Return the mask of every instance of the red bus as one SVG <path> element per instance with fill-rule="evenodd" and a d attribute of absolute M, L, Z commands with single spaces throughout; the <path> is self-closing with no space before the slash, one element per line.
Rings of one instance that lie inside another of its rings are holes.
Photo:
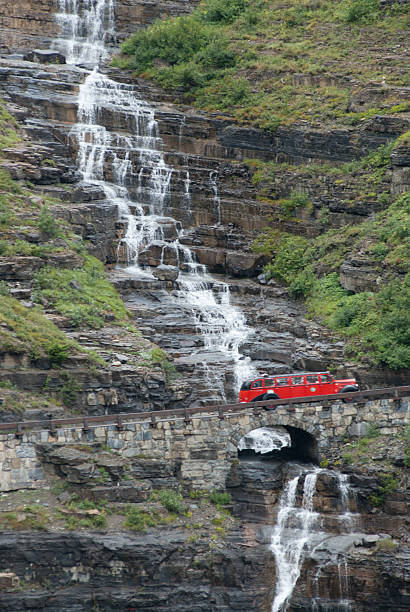
<path fill-rule="evenodd" d="M 242 385 L 239 394 L 239 400 L 241 403 L 254 401 L 262 401 L 266 399 L 285 399 L 297 397 L 301 397 L 318 396 L 339 393 L 344 393 L 358 391 L 359 388 L 355 379 L 336 379 L 328 372 L 307 373 L 298 373 L 281 375 L 269 377 L 262 376 L 256 379 L 249 381 L 245 381 Z"/>

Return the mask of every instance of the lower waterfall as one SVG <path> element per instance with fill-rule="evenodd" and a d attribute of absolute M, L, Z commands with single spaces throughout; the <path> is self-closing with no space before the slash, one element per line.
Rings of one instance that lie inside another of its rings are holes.
<path fill-rule="evenodd" d="M 321 515 L 314 507 L 317 479 L 321 473 L 335 479 L 340 498 L 341 511 L 339 515 L 340 523 L 340 534 L 351 534 L 353 521 L 356 516 L 349 511 L 349 500 L 351 492 L 347 476 L 334 471 L 317 468 L 310 469 L 294 464 L 299 473 L 288 481 L 280 497 L 277 521 L 272 533 L 270 547 L 276 561 L 276 580 L 271 612 L 286 612 L 295 587 L 299 578 L 304 560 L 315 554 L 315 550 L 323 544 L 330 535 L 323 530 Z M 319 563 L 314 579 L 312 605 L 311 610 L 321 612 L 352 611 L 349 596 L 349 586 L 346 560 L 342 553 L 338 553 L 329 561 L 338 567 L 339 580 L 337 601 L 320 592 L 319 587 L 320 574 L 325 564 Z M 303 489 L 299 491 L 302 481 Z"/>

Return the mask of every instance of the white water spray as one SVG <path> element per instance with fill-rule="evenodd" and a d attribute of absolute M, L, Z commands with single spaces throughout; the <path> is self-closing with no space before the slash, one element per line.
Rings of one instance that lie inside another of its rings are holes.
<path fill-rule="evenodd" d="M 312 472 L 305 475 L 302 504 L 299 509 L 296 504 L 298 483 L 301 475 L 295 477 L 287 483 L 280 500 L 280 506 L 276 525 L 273 532 L 271 542 L 271 549 L 275 557 L 277 572 L 277 577 L 274 600 L 271 607 L 272 612 L 279 612 L 279 610 L 286 610 L 286 604 L 299 577 L 303 559 L 306 554 L 310 537 L 310 531 L 316 522 L 319 515 L 313 511 L 313 498 L 316 486 L 317 476 L 320 470 L 316 469 Z"/>
<path fill-rule="evenodd" d="M 253 450 L 257 453 L 264 454 L 291 446 L 291 437 L 287 430 L 283 427 L 264 428 L 258 428 L 251 431 L 241 438 L 238 444 L 238 450 L 242 450 L 249 449 Z"/>
<path fill-rule="evenodd" d="M 349 512 L 349 500 L 352 494 L 347 475 L 323 469 L 315 468 L 309 473 L 303 472 L 299 465 L 300 474 L 288 482 L 281 496 L 277 521 L 271 539 L 271 550 L 275 556 L 276 566 L 276 583 L 271 612 L 286 612 L 290 598 L 299 578 L 304 559 L 315 552 L 329 535 L 321 530 L 320 514 L 313 510 L 313 504 L 317 478 L 319 474 L 324 473 L 330 475 L 337 480 L 342 510 L 340 517 L 344 533 L 352 533 L 352 522 L 356 515 Z M 349 598 L 349 585 L 346 558 L 338 553 L 325 563 L 319 564 L 312 585 L 315 595 L 312 599 L 312 610 L 329 610 L 329 612 L 343 611 L 348 612 L 352 610 Z M 319 597 L 319 580 L 323 567 L 330 565 L 337 565 L 339 594 L 338 600 L 333 601 Z M 298 507 L 297 491 L 299 483 L 304 476 L 304 483 L 302 501 Z"/>
<path fill-rule="evenodd" d="M 58 0 L 58 11 L 55 17 L 57 22 L 61 29 L 61 37 L 56 40 L 54 45 L 66 58 L 68 64 L 81 64 L 85 63 L 97 65 L 100 61 L 108 58 L 106 44 L 114 39 L 114 0 Z"/>
<path fill-rule="evenodd" d="M 162 150 L 162 145 L 153 109 L 138 97 L 133 86 L 117 83 L 102 74 L 95 68 L 80 87 L 78 113 L 78 122 L 70 134 L 78 144 L 78 164 L 84 181 L 100 185 L 106 196 L 118 206 L 120 220 L 124 221 L 126 230 L 118 251 L 125 250 L 129 274 L 148 275 L 139 264 L 140 253 L 159 241 L 164 241 L 163 225 L 166 206 L 170 197 L 173 169 L 167 166 Z M 180 230 L 177 223 L 173 221 L 178 239 L 165 245 L 175 252 L 177 263 L 182 268 L 179 278 L 179 289 L 176 293 L 176 300 L 190 311 L 203 337 L 205 372 L 210 372 L 209 365 L 218 353 L 223 360 L 232 362 L 236 392 L 244 379 L 254 377 L 256 373 L 249 360 L 242 357 L 239 349 L 251 331 L 247 325 L 243 314 L 231 304 L 228 284 L 217 284 L 202 265 L 198 264 L 190 251 L 179 243 Z M 114 33 L 114 0 L 59 0 L 59 12 L 56 18 L 62 29 L 61 37 L 56 42 L 56 46 L 68 55 L 68 61 L 75 64 L 96 63 L 107 58 L 106 43 Z M 210 176 L 218 222 L 222 222 L 216 170 Z M 190 208 L 190 176 L 186 171 L 185 182 L 185 204 Z M 122 131 L 111 131 L 105 127 L 120 115 Z M 131 199 L 127 187 L 133 184 L 137 184 L 137 202 Z M 208 375 L 209 381 L 214 388 L 214 375 Z M 138 175 L 134 175 L 134 164 L 140 167 Z M 123 128 L 133 136 L 123 136 Z M 184 124 L 184 119 L 180 127 L 180 138 Z M 224 391 L 218 394 L 225 400 Z M 164 258 L 165 246 L 161 252 Z M 180 252 L 184 261 L 180 262 Z"/>

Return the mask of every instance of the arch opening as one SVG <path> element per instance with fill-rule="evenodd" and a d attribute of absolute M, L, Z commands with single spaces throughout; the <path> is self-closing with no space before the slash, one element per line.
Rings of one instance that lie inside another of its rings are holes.
<path fill-rule="evenodd" d="M 319 458 L 317 441 L 313 435 L 302 429 L 285 425 L 287 426 L 272 426 L 257 428 L 246 433 L 239 441 L 238 446 L 238 459 L 251 461 L 253 459 L 268 461 L 297 461 L 303 463 L 310 463 L 319 464 Z"/>

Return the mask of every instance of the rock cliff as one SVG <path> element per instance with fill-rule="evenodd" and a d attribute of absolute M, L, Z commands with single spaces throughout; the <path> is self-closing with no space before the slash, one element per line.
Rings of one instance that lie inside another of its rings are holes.
<path fill-rule="evenodd" d="M 409 127 L 406 112 L 389 113 L 386 100 L 408 98 L 406 87 L 357 84 L 347 104 L 353 114 L 381 104 L 383 113 L 372 113 L 357 125 L 337 127 L 297 121 L 269 130 L 249 126 L 224 113 L 202 111 L 189 105 L 181 91 L 166 92 L 127 70 L 106 66 L 101 70 L 145 100 L 155 112 L 164 163 L 170 167 L 170 194 L 161 221 L 162 241 L 152 241 L 139 261 L 156 269 L 152 279 L 125 272 L 127 223 L 118 218 L 117 205 L 98 183 L 83 182 L 78 163 L 79 141 L 72 135 L 78 120 L 78 93 L 90 67 L 69 65 L 53 44 L 59 33 L 55 1 L 0 3 L 0 96 L 4 101 L 0 116 L 0 230 L 0 293 L 4 310 L 0 327 L 1 411 L 4 420 L 40 418 L 77 412 L 86 415 L 213 403 L 222 396 L 234 399 L 232 366 L 219 354 L 215 354 L 211 373 L 201 354 L 205 342 L 195 319 L 174 299 L 185 246 L 213 273 L 213 291 L 222 293 L 227 282 L 233 305 L 241 309 L 253 329 L 242 348 L 243 357 L 250 357 L 258 369 L 271 373 L 332 368 L 342 374 L 356 374 L 364 385 L 407 383 L 408 371 L 375 369 L 345 360 L 345 342 L 306 315 L 304 303 L 292 300 L 286 286 L 260 275 L 270 256 L 253 251 L 252 244 L 265 225 L 313 239 L 325 231 L 364 222 L 385 208 L 386 196 L 402 194 L 409 185 L 407 140 L 397 140 Z M 125 459 L 104 443 L 49 445 L 44 441 L 37 446 L 43 491 L 15 490 L 0 496 L 0 590 L 0 611 L 170 610 L 183 611 L 271 610 L 279 569 L 269 545 L 287 486 L 300 468 L 293 463 L 240 456 L 232 462 L 226 485 L 228 493 L 188 490 L 181 496 L 181 465 L 133 452 Z M 294 510 L 304 505 L 306 473 L 317 475 L 312 510 L 318 513 L 317 545 L 303 560 L 300 577 L 289 601 L 289 610 L 407 611 L 409 553 L 404 529 L 407 524 L 405 433 L 400 429 L 387 454 L 370 435 L 330 449 L 321 469 L 304 465 L 296 489 Z M 191 11 L 199 3 L 181 0 L 151 2 L 119 0 L 114 3 L 116 27 L 105 42 L 110 50 L 139 28 L 162 16 L 177 16 Z M 381 266 L 368 255 L 364 244 L 361 255 L 347 255 L 338 268 L 341 286 L 352 292 L 378 289 Z M 127 155 L 129 196 L 149 204 L 147 169 L 140 151 L 132 150 Z M 345 167 L 396 141 L 380 180 L 372 190 L 360 190 L 369 178 L 365 167 Z M 133 139 L 126 108 L 113 110 L 108 103 L 101 110 L 105 126 L 122 139 Z M 341 80 L 298 73 L 293 78 L 300 86 L 333 86 Z M 289 213 L 283 205 L 295 189 L 309 200 Z M 109 182 L 118 170 L 113 151 L 104 158 L 103 175 Z M 211 461 L 212 449 L 201 449 L 200 462 Z M 269 164 L 276 164 L 273 179 Z M 178 249 L 171 245 L 180 236 Z"/>

